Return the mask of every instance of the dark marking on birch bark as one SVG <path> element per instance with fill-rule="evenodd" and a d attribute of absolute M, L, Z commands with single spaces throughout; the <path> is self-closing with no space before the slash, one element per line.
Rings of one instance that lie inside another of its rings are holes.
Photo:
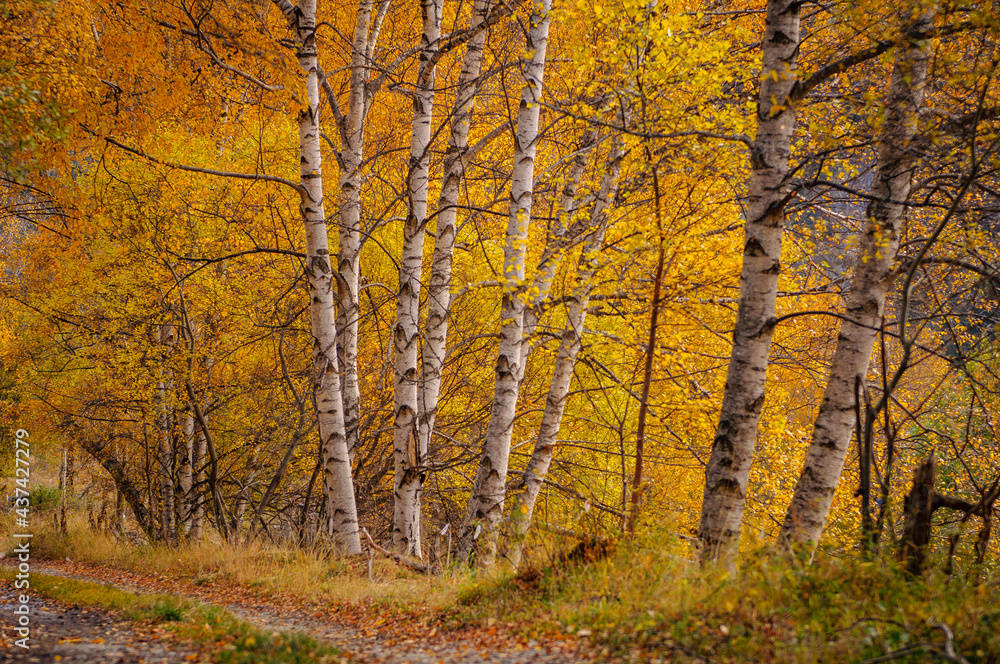
<path fill-rule="evenodd" d="M 754 257 L 759 257 L 766 256 L 767 253 L 757 238 L 753 237 L 750 237 L 746 240 L 744 252 L 747 256 Z"/>

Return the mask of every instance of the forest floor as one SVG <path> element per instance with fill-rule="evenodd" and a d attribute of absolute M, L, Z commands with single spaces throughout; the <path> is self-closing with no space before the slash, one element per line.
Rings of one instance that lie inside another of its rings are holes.
<path fill-rule="evenodd" d="M 23 591 L 15 590 L 10 580 L 4 579 L 0 581 L 0 612 L 3 616 L 4 629 L 0 639 L 0 662 L 53 662 L 89 664 L 117 663 L 128 664 L 169 664 L 198 661 L 201 649 L 190 641 L 174 638 L 170 632 L 158 626 L 145 626 L 103 610 L 72 605 L 31 593 L 28 605 L 31 619 L 31 636 L 26 649 L 16 645 L 9 623 L 18 602 L 18 595 Z"/>
<path fill-rule="evenodd" d="M 389 616 L 379 609 L 311 601 L 289 595 L 279 595 L 228 583 L 200 582 L 65 560 L 45 560 L 32 566 L 32 574 L 48 575 L 112 586 L 124 592 L 168 594 L 218 606 L 265 633 L 301 633 L 339 649 L 343 661 L 377 664 L 433 664 L 444 663 L 493 664 L 560 664 L 592 660 L 594 655 L 587 639 L 571 636 L 564 638 L 523 638 L 510 633 L 504 625 L 445 627 L 440 620 L 420 619 L 404 612 Z M 137 636 L 138 626 L 105 611 L 69 606 L 31 594 L 38 606 L 36 618 L 41 629 L 28 658 L 15 658 L 10 661 L 54 661 L 52 655 L 63 653 L 64 661 L 113 662 L 163 662 L 197 661 L 197 647 L 181 642 L 167 649 L 164 630 L 154 627 L 151 638 Z M 8 661 L 16 651 L 5 625 L 3 661 Z M 80 659 L 65 659 L 69 653 L 80 651 L 81 647 L 91 654 Z M 8 623 L 14 606 L 3 606 L 4 624 Z M 3 581 L 4 597 L 14 594 L 8 581 Z M 71 620 L 62 616 L 88 616 L 88 621 Z"/>
<path fill-rule="evenodd" d="M 752 662 L 811 664 L 835 662 L 952 662 L 958 664 L 1000 664 L 1000 571 L 991 566 L 978 569 L 958 560 L 954 573 L 946 573 L 941 556 L 932 557 L 922 578 L 908 577 L 890 555 L 867 559 L 845 550 L 820 551 L 813 562 L 781 555 L 765 546 L 744 555 L 738 574 L 691 561 L 681 540 L 656 533 L 634 541 L 620 541 L 596 559 L 571 560 L 568 543 L 551 543 L 547 550 L 537 546 L 523 570 L 474 571 L 453 566 L 435 575 L 418 574 L 383 557 L 334 559 L 320 551 L 255 542 L 202 541 L 175 546 L 136 544 L 81 525 L 67 536 L 40 528 L 32 541 L 32 592 L 63 603 L 44 610 L 64 615 L 70 606 L 122 633 L 154 634 L 193 661 L 276 664 L 339 664 L 343 662 L 398 664 L 554 664 L 582 662 L 687 662 L 703 664 Z M 110 637 L 66 634 L 67 623 L 55 621 L 40 634 L 82 643 Z M 12 577 L 10 559 L 0 567 L 0 579 Z M 9 625 L 13 614 L 4 606 L 0 624 Z M 145 661 L 160 661 L 152 650 Z"/>

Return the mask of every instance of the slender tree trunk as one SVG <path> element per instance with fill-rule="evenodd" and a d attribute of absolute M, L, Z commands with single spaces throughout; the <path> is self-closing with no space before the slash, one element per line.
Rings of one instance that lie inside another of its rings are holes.
<path fill-rule="evenodd" d="M 438 49 L 441 26 L 442 0 L 422 0 L 423 24 L 422 46 L 413 101 L 413 114 L 408 181 L 408 211 L 403 230 L 403 245 L 399 271 L 399 290 L 394 338 L 395 402 L 393 450 L 395 467 L 394 495 L 393 546 L 402 553 L 422 558 L 420 530 L 420 497 L 425 474 L 424 463 L 427 453 L 426 441 L 420 437 L 418 420 L 419 348 L 419 312 L 424 241 L 427 218 L 429 147 L 431 139 L 435 75 L 434 58 Z"/>
<path fill-rule="evenodd" d="M 190 494 L 190 504 L 191 514 L 190 527 L 188 535 L 190 540 L 197 541 L 201 539 L 204 518 L 205 506 L 204 490 L 206 481 L 206 474 L 204 469 L 206 454 L 206 438 L 204 432 L 200 429 L 195 429 L 191 460 L 192 470 L 192 490 Z"/>
<path fill-rule="evenodd" d="M 882 320 L 886 295 L 894 280 L 894 269 L 916 156 L 910 148 L 918 130 L 918 114 L 922 104 L 928 59 L 926 44 L 911 40 L 898 50 L 886 101 L 886 115 L 879 141 L 878 156 L 868 212 L 868 224 L 855 262 L 853 282 L 824 394 L 803 468 L 782 527 L 781 538 L 788 543 L 816 543 L 822 534 L 850 444 L 856 391 L 866 380 L 874 343 Z M 933 23 L 933 10 L 923 13 L 909 31 L 926 31 Z"/>
<path fill-rule="evenodd" d="M 179 452 L 178 475 L 178 483 L 179 491 L 177 512 L 179 521 L 178 530 L 179 536 L 189 536 L 194 503 L 192 489 L 193 485 L 192 460 L 195 443 L 195 424 L 193 415 L 189 410 L 181 417 L 181 435 L 184 443 L 182 448 Z"/>
<path fill-rule="evenodd" d="M 526 243 L 531 217 L 534 169 L 550 18 L 551 0 L 542 0 L 533 6 L 526 47 L 525 82 L 520 103 L 514 153 L 509 220 L 506 235 L 503 278 L 504 290 L 501 308 L 501 335 L 496 365 L 496 381 L 490 417 L 486 430 L 481 459 L 473 486 L 459 545 L 459 558 L 467 561 L 474 550 L 478 554 L 476 564 L 491 565 L 496 554 L 497 528 L 503 513 L 512 428 L 520 384 L 524 315 L 523 287 Z"/>
<path fill-rule="evenodd" d="M 322 444 L 324 509 L 327 518 L 326 531 L 341 554 L 352 555 L 362 552 L 344 415 L 345 397 L 342 401 L 337 353 L 337 332 L 333 283 L 323 195 L 322 160 L 320 145 L 320 99 L 315 35 L 316 23 L 316 0 L 302 0 L 296 8 L 286 0 L 276 0 L 289 22 L 289 26 L 296 39 L 298 61 L 305 74 L 308 106 L 300 111 L 298 119 L 299 138 L 301 211 L 306 231 L 306 273 L 309 284 L 311 327 L 313 338 L 313 384 Z"/>
<path fill-rule="evenodd" d="M 170 541 L 171 537 L 173 509 L 173 485 L 171 467 L 172 456 L 170 448 L 169 423 L 166 402 L 166 381 L 160 381 L 157 385 L 157 407 L 158 411 L 156 424 L 157 440 L 157 454 L 159 471 L 160 499 L 160 520 L 161 536 L 164 541 Z"/>
<path fill-rule="evenodd" d="M 580 235 L 590 227 L 591 219 L 581 220 L 575 219 L 578 206 L 577 190 L 590 158 L 598 142 L 599 136 L 597 129 L 591 129 L 584 136 L 580 147 L 572 159 L 566 183 L 562 192 L 555 221 L 546 239 L 546 246 L 540 258 L 537 271 L 528 292 L 528 301 L 525 309 L 522 351 L 519 365 L 521 373 L 517 380 L 522 380 L 532 346 L 531 341 L 542 313 L 542 304 L 548 296 L 564 253 Z"/>
<path fill-rule="evenodd" d="M 989 541 L 992 531 L 992 523 L 993 505 L 989 504 L 984 507 L 982 515 L 982 526 L 978 534 L 974 544 L 975 560 L 975 567 L 970 576 L 974 577 L 974 581 L 978 583 L 981 567 L 984 563 L 989 546 Z"/>
<path fill-rule="evenodd" d="M 654 201 L 658 240 L 658 252 L 654 279 L 649 328 L 643 367 L 643 381 L 639 404 L 634 472 L 632 484 L 629 514 L 626 523 L 625 532 L 630 536 L 634 535 L 642 500 L 644 476 L 645 440 L 648 412 L 648 408 L 659 323 L 663 276 L 666 265 L 666 252 L 664 244 L 660 188 L 658 171 L 647 144 L 646 157 L 653 166 Z"/>
<path fill-rule="evenodd" d="M 749 475 L 764 398 L 766 372 L 773 329 L 780 263 L 785 204 L 789 195 L 787 184 L 791 141 L 795 123 L 795 110 L 789 99 L 798 80 L 797 60 L 800 38 L 800 3 L 796 0 L 767 0 L 761 81 L 757 110 L 757 134 L 751 146 L 751 174 L 748 188 L 745 236 L 737 318 L 721 413 L 707 469 L 699 531 L 702 559 L 728 558 L 737 551 Z"/>
<path fill-rule="evenodd" d="M 64 445 L 64 456 L 60 468 L 59 480 L 60 498 L 59 512 L 60 510 L 59 524 L 60 532 L 64 535 L 68 535 L 66 515 L 66 493 L 68 489 L 68 454 L 67 449 Z"/>
<path fill-rule="evenodd" d="M 76 456 L 76 447 L 72 442 L 67 445 L 66 464 L 67 464 L 66 481 L 66 485 L 68 489 L 73 490 L 75 480 Z"/>
<path fill-rule="evenodd" d="M 126 520 L 126 515 L 124 507 L 124 495 L 116 483 L 115 510 L 115 516 L 111 528 L 113 532 L 120 535 L 125 532 Z"/>
<path fill-rule="evenodd" d="M 362 168 L 364 145 L 364 124 L 368 97 L 366 86 L 370 64 L 366 56 L 369 50 L 372 0 L 360 0 L 352 43 L 349 98 L 341 149 L 342 169 L 340 176 L 339 241 L 337 260 L 338 276 L 337 280 L 339 308 L 336 320 L 339 332 L 336 349 L 341 373 L 343 412 L 348 449 L 352 460 L 359 444 L 360 407 L 361 401 L 357 362 L 358 351 L 360 262 L 361 196 Z"/>
<path fill-rule="evenodd" d="M 468 140 L 487 31 L 483 29 L 468 41 L 456 87 L 456 96 L 451 113 L 449 143 L 444 157 L 442 185 L 439 197 L 435 241 L 427 292 L 427 313 L 421 362 L 422 381 L 420 385 L 419 412 L 419 424 L 420 448 L 430 454 L 430 445 L 437 412 L 446 350 L 451 302 L 451 279 L 453 255 L 457 229 L 456 221 L 462 182 L 465 171 Z M 470 28 L 475 31 L 482 25 L 489 0 L 474 0 Z"/>
<path fill-rule="evenodd" d="M 182 444 L 177 446 L 177 477 L 175 502 L 177 521 L 178 539 L 189 536 L 194 506 L 194 478 L 195 468 L 193 464 L 196 434 L 195 417 L 190 404 L 180 417 L 179 435 Z M 185 299 L 181 290 L 181 305 L 180 309 L 181 323 L 181 336 L 186 342 L 188 349 L 188 381 L 193 380 L 194 356 L 199 328 L 193 324 L 189 317 Z"/>
<path fill-rule="evenodd" d="M 533 452 L 526 468 L 514 490 L 514 496 L 510 516 L 513 534 L 509 558 L 515 567 L 519 565 L 522 557 L 524 539 L 529 529 L 537 500 L 556 451 L 561 423 L 577 357 L 583 345 L 582 337 L 589 303 L 598 266 L 595 255 L 601 250 L 609 219 L 609 209 L 616 195 L 624 152 L 622 139 L 616 136 L 612 148 L 607 171 L 603 177 L 600 190 L 589 220 L 589 234 L 579 260 L 576 283 L 567 306 L 567 322 L 562 336 L 542 417 Z"/>
<path fill-rule="evenodd" d="M 173 435 L 173 409 L 172 404 L 173 382 L 168 369 L 162 369 L 164 379 L 157 383 L 157 434 L 160 481 L 161 526 L 163 540 L 167 542 L 176 541 L 175 480 L 175 453 Z M 175 342 L 175 331 L 173 325 L 161 325 L 158 332 L 160 345 L 171 348 Z"/>
<path fill-rule="evenodd" d="M 216 519 L 216 525 L 223 538 L 228 540 L 230 533 L 229 521 L 226 517 L 226 506 L 220 490 L 219 481 L 219 456 L 208 423 L 206 415 L 199 405 L 192 383 L 189 379 L 186 384 L 189 400 L 188 404 L 194 415 L 199 431 L 204 438 L 206 450 L 210 459 L 208 469 L 206 484 L 213 503 L 213 509 Z"/>

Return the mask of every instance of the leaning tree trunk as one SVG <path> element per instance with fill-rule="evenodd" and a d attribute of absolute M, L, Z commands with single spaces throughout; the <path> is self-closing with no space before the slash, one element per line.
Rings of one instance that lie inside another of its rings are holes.
<path fill-rule="evenodd" d="M 300 111 L 298 118 L 301 209 L 306 233 L 306 256 L 305 267 L 309 285 L 311 329 L 314 340 L 312 356 L 314 388 L 319 426 L 323 467 L 324 511 L 328 520 L 327 533 L 341 554 L 352 555 L 362 552 L 344 416 L 346 398 L 342 401 L 338 365 L 336 311 L 323 194 L 322 161 L 320 146 L 320 88 L 315 38 L 316 22 L 316 0 L 302 0 L 296 8 L 287 0 L 275 0 L 287 19 L 296 41 L 298 62 L 305 74 L 308 105 Z"/>
<path fill-rule="evenodd" d="M 82 447 L 107 471 L 114 481 L 118 494 L 131 508 L 138 525 L 150 541 L 157 539 L 159 529 L 142 496 L 140 490 L 129 477 L 126 467 L 108 447 L 108 442 L 104 440 L 91 440 L 84 437 L 78 438 Z M 124 522 L 124 515 L 119 518 Z"/>
<path fill-rule="evenodd" d="M 576 282 L 567 305 L 567 321 L 560 344 L 533 453 L 524 472 L 513 490 L 515 494 L 511 509 L 512 543 L 508 556 L 514 566 L 520 565 L 524 538 L 528 532 L 536 503 L 556 450 L 564 410 L 577 357 L 583 345 L 584 324 L 598 266 L 595 259 L 602 246 L 609 221 L 609 208 L 616 194 L 624 151 L 622 139 L 616 136 L 612 147 L 607 171 L 603 177 L 600 189 L 589 219 L 589 234 L 579 259 Z"/>
<path fill-rule="evenodd" d="M 419 424 L 420 448 L 429 452 L 438 406 L 446 348 L 451 304 L 451 273 L 457 227 L 456 223 L 458 206 L 465 169 L 471 121 L 483 57 L 483 50 L 487 32 L 480 28 L 484 22 L 488 0 L 475 0 L 473 4 L 470 30 L 479 31 L 468 41 L 456 87 L 456 95 L 451 113 L 449 144 L 444 156 L 442 185 L 439 197 L 435 241 L 427 292 L 427 315 L 424 327 L 419 406 Z"/>
<path fill-rule="evenodd" d="M 591 155 L 598 143 L 599 132 L 595 127 L 585 134 L 570 164 L 569 172 L 560 199 L 555 220 L 548 234 L 545 247 L 539 260 L 538 267 L 528 291 L 528 300 L 525 307 L 522 351 L 520 360 L 521 380 L 532 348 L 532 339 L 542 312 L 542 305 L 547 298 L 564 254 L 581 233 L 588 229 L 591 219 L 583 220 L 575 219 L 579 203 L 577 191 Z"/>
<path fill-rule="evenodd" d="M 421 523 L 421 492 L 425 474 L 424 463 L 427 453 L 426 443 L 419 435 L 418 411 L 419 356 L 419 310 L 425 230 L 427 219 L 429 149 L 431 139 L 435 75 L 435 60 L 441 28 L 442 0 L 424 0 L 422 4 L 423 16 L 422 46 L 413 101 L 413 114 L 408 182 L 408 211 L 403 230 L 403 243 L 399 272 L 399 289 L 394 340 L 395 402 L 393 448 L 395 469 L 394 490 L 393 545 L 400 553 L 422 558 L 420 529 Z"/>
<path fill-rule="evenodd" d="M 878 156 L 868 212 L 868 222 L 855 263 L 853 282 L 830 373 L 800 477 L 782 527 L 781 538 L 786 543 L 816 543 L 821 536 L 844 465 L 853 430 L 858 387 L 865 383 L 876 336 L 881 324 L 886 296 L 894 281 L 894 269 L 916 156 L 911 149 L 918 127 L 918 116 L 922 103 L 928 63 L 928 52 L 924 43 L 912 39 L 897 53 L 886 101 L 886 115 L 878 145 Z M 907 31 L 922 32 L 932 27 L 933 12 L 927 11 Z"/>
<path fill-rule="evenodd" d="M 750 148 L 752 171 L 748 185 L 747 209 L 738 312 L 720 417 L 707 469 L 699 531 L 702 560 L 729 557 L 737 551 L 749 475 L 764 398 L 766 373 L 773 330 L 780 264 L 791 140 L 794 130 L 796 111 L 790 100 L 798 79 L 797 60 L 800 43 L 800 3 L 796 0 L 767 0 L 761 81 L 757 110 L 757 134 Z"/>
<path fill-rule="evenodd" d="M 495 558 L 498 526 L 503 512 L 513 422 L 520 385 L 524 314 L 523 287 L 526 243 L 531 217 L 534 169 L 550 18 L 551 0 L 542 0 L 533 6 L 526 46 L 525 81 L 520 103 L 515 141 L 509 216 L 504 253 L 503 288 L 500 341 L 496 363 L 496 379 L 493 400 L 479 467 L 475 478 L 459 543 L 459 559 L 468 560 L 473 553 L 477 553 L 476 564 L 489 566 Z"/>

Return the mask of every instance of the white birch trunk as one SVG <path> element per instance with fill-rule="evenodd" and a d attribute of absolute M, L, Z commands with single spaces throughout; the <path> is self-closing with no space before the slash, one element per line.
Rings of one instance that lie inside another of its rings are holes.
<path fill-rule="evenodd" d="M 928 65 L 926 43 L 911 41 L 897 52 L 886 101 L 885 118 L 878 144 L 878 156 L 867 216 L 868 222 L 855 263 L 853 281 L 830 372 L 804 465 L 782 527 L 781 539 L 788 543 L 816 543 L 821 536 L 843 468 L 855 423 L 856 389 L 866 381 L 874 343 L 882 320 L 886 296 L 894 281 L 894 270 L 916 157 L 910 148 L 918 129 L 918 116 L 922 103 Z M 917 33 L 932 27 L 934 11 L 926 11 L 912 27 Z"/>
<path fill-rule="evenodd" d="M 205 509 L 204 489 L 206 478 L 206 474 L 203 467 L 207 453 L 207 445 L 205 436 L 203 431 L 196 429 L 191 459 L 193 484 L 191 495 L 191 518 L 188 536 L 190 540 L 196 541 L 201 540 Z M 208 415 L 204 413 L 203 417 L 207 420 Z"/>
<path fill-rule="evenodd" d="M 486 430 L 481 459 L 473 486 L 459 545 L 459 559 L 468 559 L 473 552 L 477 554 L 476 565 L 490 565 L 495 558 L 498 526 L 503 513 L 511 437 L 522 369 L 520 365 L 525 306 L 524 297 L 525 249 L 531 217 L 534 168 L 550 18 L 551 0 L 542 0 L 533 6 L 526 46 L 525 81 L 520 103 L 515 141 L 509 218 L 504 252 L 503 295 L 501 310 L 501 334 L 496 365 L 496 380 L 490 418 Z"/>
<path fill-rule="evenodd" d="M 529 529 L 537 499 L 555 453 L 565 405 L 577 357 L 582 347 L 582 337 L 589 303 L 598 266 L 594 259 L 601 248 L 609 221 L 609 210 L 616 193 L 624 154 L 622 137 L 616 137 L 595 205 L 589 219 L 588 230 L 590 234 L 584 246 L 579 260 L 576 283 L 567 306 L 567 321 L 562 337 L 533 452 L 526 468 L 514 490 L 515 495 L 511 509 L 512 542 L 509 557 L 515 567 L 519 565 L 522 555 L 524 538 Z"/>
<path fill-rule="evenodd" d="M 162 380 L 157 383 L 157 405 L 158 409 L 157 420 L 158 456 L 160 472 L 160 490 L 162 507 L 161 522 L 161 534 L 165 542 L 171 542 L 176 540 L 175 484 L 175 459 L 173 435 L 173 418 L 172 403 L 173 383 L 170 370 L 162 369 L 161 374 Z M 157 331 L 159 345 L 172 348 L 176 340 L 173 325 L 161 325 Z"/>
<path fill-rule="evenodd" d="M 173 539 L 174 523 L 173 454 L 170 432 L 171 425 L 167 394 L 167 382 L 161 380 L 157 385 L 158 414 L 157 419 L 158 461 L 160 475 L 161 521 L 161 537 L 168 542 Z"/>
<path fill-rule="evenodd" d="M 598 142 L 599 132 L 594 128 L 585 134 L 580 148 L 573 157 L 566 184 L 563 189 L 559 204 L 556 221 L 547 237 L 546 246 L 540 259 L 537 271 L 528 290 L 529 296 L 524 315 L 523 341 L 519 367 L 521 373 L 518 377 L 519 383 L 522 379 L 532 346 L 531 341 L 541 315 L 541 305 L 547 298 L 564 253 L 586 227 L 588 222 L 574 220 L 578 206 L 577 191 L 590 156 Z"/>
<path fill-rule="evenodd" d="M 748 185 L 747 210 L 738 312 L 721 413 L 707 469 L 699 531 L 703 559 L 728 558 L 737 551 L 749 476 L 765 391 L 765 380 L 773 329 L 780 264 L 791 140 L 795 123 L 795 108 L 788 102 L 798 80 L 797 59 L 800 42 L 800 3 L 796 0 L 768 0 L 763 45 L 763 61 L 757 111 L 757 134 L 751 146 L 752 171 Z"/>
<path fill-rule="evenodd" d="M 342 377 L 342 394 L 346 436 L 352 460 L 359 442 L 360 408 L 361 402 L 357 363 L 358 346 L 360 261 L 361 191 L 364 142 L 364 125 L 368 95 L 366 89 L 368 74 L 369 27 L 372 13 L 372 0 L 360 0 L 352 43 L 352 54 L 350 67 L 348 108 L 345 117 L 346 127 L 341 150 L 343 169 L 340 175 L 339 244 L 337 257 L 339 306 L 337 323 L 340 333 L 337 340 L 337 351 Z"/>
<path fill-rule="evenodd" d="M 437 412 L 445 357 L 451 304 L 451 275 L 456 233 L 456 221 L 474 104 L 483 57 L 483 52 L 487 31 L 483 29 L 468 41 L 456 87 L 456 96 L 451 113 L 449 144 L 444 157 L 442 185 L 439 197 L 435 241 L 427 292 L 427 314 L 424 330 L 424 342 L 421 363 L 422 380 L 420 385 L 419 412 L 420 448 L 428 454 Z M 484 22 L 488 0 L 474 0 L 470 29 L 477 30 Z"/>
<path fill-rule="evenodd" d="M 179 506 L 177 510 L 179 520 L 178 529 L 178 534 L 181 538 L 190 534 L 191 522 L 195 500 L 192 490 L 193 483 L 192 462 L 195 444 L 195 423 L 193 414 L 189 411 L 181 417 L 181 435 L 184 444 L 179 454 L 178 473 L 179 499 Z"/>
<path fill-rule="evenodd" d="M 337 354 L 336 308 L 323 194 L 322 157 L 320 147 L 320 95 L 315 37 L 316 21 L 316 0 L 302 0 L 296 8 L 285 0 L 275 0 L 288 20 L 297 43 L 297 59 L 306 76 L 307 106 L 300 111 L 298 119 L 299 138 L 301 211 L 306 231 L 306 272 L 309 283 L 311 326 L 313 338 L 313 377 L 322 453 L 324 509 L 327 520 L 326 531 L 339 551 L 347 556 L 361 553 L 359 526 L 346 433 Z"/>
<path fill-rule="evenodd" d="M 193 417 L 195 428 L 195 435 L 191 455 L 192 477 L 192 507 L 190 528 L 188 536 L 190 540 L 196 541 L 201 540 L 205 513 L 206 495 L 205 489 L 208 483 L 208 475 L 206 471 L 207 459 L 209 458 L 207 437 L 205 431 L 198 425 L 198 417 Z M 204 366 L 206 383 L 210 385 L 210 375 L 216 360 L 210 356 L 204 359 Z M 201 416 L 207 428 L 209 416 L 207 402 L 201 409 Z M 193 405 L 189 403 L 187 409 L 195 416 Z"/>
<path fill-rule="evenodd" d="M 423 464 L 427 454 L 426 441 L 419 436 L 418 412 L 419 356 L 419 310 L 425 229 L 427 220 L 429 147 L 431 141 L 435 75 L 434 57 L 437 53 L 441 27 L 442 0 L 422 0 L 423 24 L 422 46 L 413 101 L 413 114 L 408 181 L 408 211 L 403 230 L 403 243 L 399 272 L 399 289 L 394 339 L 395 402 L 393 447 L 395 472 L 394 493 L 393 546 L 402 553 L 422 558 L 420 530 L 421 491 L 425 474 Z"/>

